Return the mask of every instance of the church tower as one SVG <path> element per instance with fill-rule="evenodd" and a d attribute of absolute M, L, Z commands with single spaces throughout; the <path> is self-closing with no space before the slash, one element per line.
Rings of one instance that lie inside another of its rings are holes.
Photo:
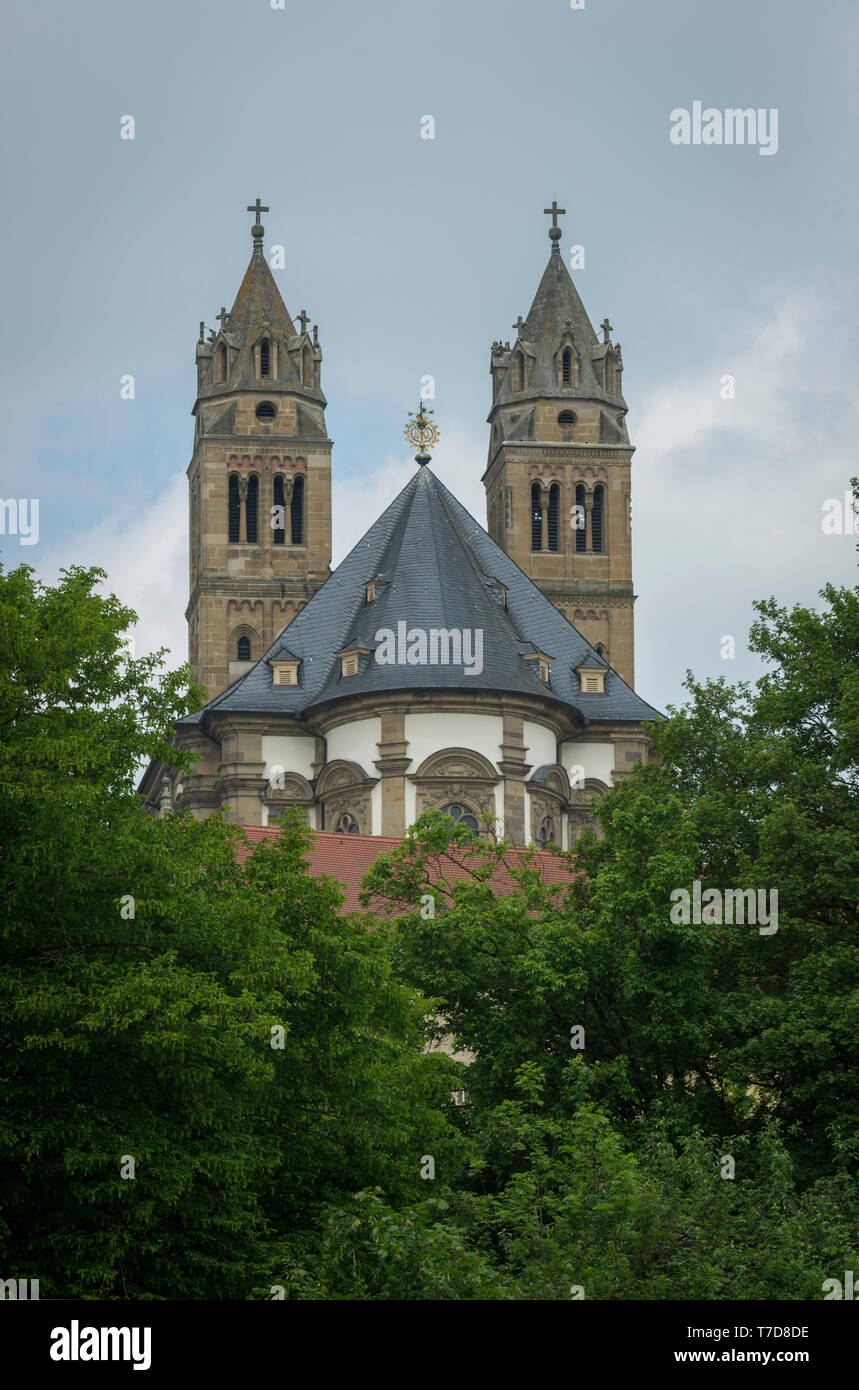
<path fill-rule="evenodd" d="M 606 317 L 599 342 L 560 252 L 558 218 L 565 211 L 552 202 L 549 261 L 526 320 L 517 319 L 515 342 L 493 342 L 491 354 L 492 399 L 488 464 L 484 477 L 489 534 L 629 684 L 634 684 L 633 593 L 631 562 L 630 469 L 633 451 L 625 423 L 627 408 L 621 391 L 622 363 L 620 344 L 611 344 L 612 327 Z"/>
<path fill-rule="evenodd" d="M 230 313 L 220 309 L 218 331 L 207 334 L 202 323 L 196 350 L 197 380 L 194 451 L 188 470 L 190 501 L 190 594 L 186 615 L 189 627 L 189 659 L 208 701 L 251 667 L 327 578 L 331 555 L 331 441 L 327 436 L 320 376 L 322 356 L 316 325 L 308 335 L 308 316 L 303 310 L 293 324 L 263 253 L 261 213 L 269 211 L 258 200 L 247 210 L 255 214 L 252 257 Z"/>

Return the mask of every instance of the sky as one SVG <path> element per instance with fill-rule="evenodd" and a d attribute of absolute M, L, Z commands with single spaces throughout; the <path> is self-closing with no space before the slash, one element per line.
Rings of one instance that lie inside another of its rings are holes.
<path fill-rule="evenodd" d="M 198 327 L 232 302 L 252 251 L 246 205 L 262 198 L 267 244 L 286 248 L 276 279 L 292 315 L 304 307 L 319 326 L 329 435 L 333 438 L 335 565 L 407 482 L 415 465 L 402 431 L 425 374 L 436 382 L 434 471 L 484 525 L 490 346 L 527 313 L 550 251 L 543 208 L 558 199 L 565 256 L 582 245 L 586 264 L 572 274 L 593 323 L 608 315 L 622 345 L 632 460 L 633 569 L 636 600 L 636 689 L 659 709 L 682 701 L 684 674 L 752 679 L 761 669 L 745 646 L 755 598 L 814 605 L 824 583 L 854 584 L 856 536 L 823 531 L 858 468 L 856 229 L 859 7 L 854 0 L 573 0 L 367 0 L 359 6 L 346 0 L 87 0 L 82 4 L 7 0 L 0 94 L 4 254 L 2 395 L 7 436 L 0 466 L 0 498 L 39 499 L 39 541 L 0 535 L 3 565 L 31 564 L 46 583 L 71 564 L 104 566 L 109 589 L 137 612 L 136 652 L 167 646 L 172 665 L 187 658 L 188 484 Z M 675 144 L 681 118 L 697 102 L 717 112 L 741 106 L 763 112 L 778 141 Z M 134 375 L 134 400 L 121 398 L 121 378 Z M 132 115 L 135 139 L 121 139 L 122 119 Z"/>

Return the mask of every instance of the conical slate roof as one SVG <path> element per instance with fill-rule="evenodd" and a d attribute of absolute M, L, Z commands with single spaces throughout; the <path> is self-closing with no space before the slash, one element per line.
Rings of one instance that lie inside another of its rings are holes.
<path fill-rule="evenodd" d="M 427 467 L 422 467 L 258 662 L 188 722 L 197 722 L 205 712 L 278 713 L 299 718 L 327 702 L 357 695 L 412 690 L 496 691 L 554 699 L 576 710 L 586 720 L 639 722 L 661 717 L 609 666 L 603 695 L 582 695 L 576 667 L 606 665 L 593 648 L 487 534 Z M 417 630 L 447 629 L 470 634 L 469 658 L 477 654 L 476 631 L 481 633 L 483 669 L 467 675 L 463 664 L 381 664 L 385 631 L 405 637 Z M 298 686 L 274 685 L 271 659 L 299 660 Z M 360 650 L 358 674 L 343 677 L 339 652 Z M 538 651 L 552 658 L 548 684 L 539 678 L 539 662 L 524 659 Z M 367 602 L 367 584 L 375 580 L 375 601 Z"/>
<path fill-rule="evenodd" d="M 610 392 L 599 382 L 593 364 L 616 350 L 610 343 L 599 341 L 564 260 L 555 242 L 527 317 L 521 326 L 516 344 L 529 360 L 526 398 L 588 399 L 627 409 L 618 383 L 616 391 Z M 574 345 L 579 361 L 578 377 L 574 385 L 560 385 L 558 375 L 558 354 L 566 344 Z M 492 406 L 522 402 L 523 391 L 514 391 L 511 354 L 510 363 Z"/>
<path fill-rule="evenodd" d="M 522 330 L 522 336 L 535 346 L 547 342 L 553 349 L 559 338 L 559 329 L 568 323 L 570 335 L 575 343 L 589 350 L 598 345 L 598 339 L 563 258 L 554 246 Z"/>
<path fill-rule="evenodd" d="M 238 335 L 254 338 L 266 328 L 276 337 L 286 339 L 295 336 L 296 330 L 269 266 L 259 246 L 255 246 L 251 259 L 235 299 L 230 315 L 228 332 L 231 336 Z"/>

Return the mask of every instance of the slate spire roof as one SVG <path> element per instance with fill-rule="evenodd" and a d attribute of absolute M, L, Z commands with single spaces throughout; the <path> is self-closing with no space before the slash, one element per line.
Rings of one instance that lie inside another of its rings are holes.
<path fill-rule="evenodd" d="M 522 397 L 531 398 L 588 399 L 627 409 L 621 390 L 619 370 L 616 390 L 608 391 L 598 380 L 594 365 L 611 353 L 622 371 L 620 345 L 598 339 L 560 250 L 558 238 L 554 238 L 549 258 L 527 317 L 518 327 L 519 335 L 512 351 L 506 343 L 507 370 L 493 401 L 493 407 L 521 401 Z M 578 375 L 574 385 L 562 385 L 559 380 L 558 354 L 568 345 L 573 348 L 578 358 Z M 513 368 L 513 357 L 518 348 L 528 359 L 527 388 L 516 390 Z"/>
<path fill-rule="evenodd" d="M 311 338 L 307 331 L 308 316 L 302 311 L 294 322 L 282 297 L 263 250 L 264 227 L 259 222 L 251 228 L 253 243 L 252 255 L 229 314 L 218 314 L 222 326 L 209 342 L 200 341 L 197 346 L 197 364 L 203 368 L 198 386 L 200 396 L 247 390 L 258 391 L 263 383 L 256 371 L 255 350 L 264 337 L 277 346 L 277 371 L 263 379 L 266 392 L 299 395 L 315 405 L 327 405 L 321 387 L 302 377 L 301 356 L 310 352 L 313 362 L 321 362 L 322 358 L 316 327 Z M 229 369 L 225 379 L 217 379 L 212 371 L 213 356 L 222 342 L 229 349 Z M 300 417 L 299 425 L 307 425 L 307 433 L 324 434 L 317 411 L 310 422 Z M 225 433 L 232 429 L 228 420 L 222 424 Z"/>
<path fill-rule="evenodd" d="M 228 333 L 232 336 L 256 336 L 266 328 L 274 335 L 285 340 L 296 335 L 296 329 L 263 253 L 261 239 L 255 239 L 251 259 L 240 286 L 230 313 Z"/>
<path fill-rule="evenodd" d="M 609 666 L 603 694 L 583 694 L 576 667 L 605 664 L 590 645 L 470 515 L 428 467 L 421 467 L 338 567 L 257 663 L 188 722 L 198 722 L 204 712 L 279 713 L 298 719 L 323 704 L 357 695 L 412 690 L 497 691 L 555 700 L 574 709 L 585 720 L 638 722 L 661 717 Z M 466 664 L 380 664 L 380 649 L 386 630 L 402 639 L 401 650 L 409 633 L 451 629 L 470 634 L 472 658 L 477 654 L 476 633 L 481 632 L 482 670 L 466 675 Z M 271 660 L 299 660 L 297 686 L 274 685 Z M 357 675 L 342 676 L 339 652 L 359 650 Z M 548 683 L 540 679 L 539 662 L 525 658 L 538 652 L 551 659 Z M 367 584 L 375 583 L 375 601 L 367 601 Z"/>

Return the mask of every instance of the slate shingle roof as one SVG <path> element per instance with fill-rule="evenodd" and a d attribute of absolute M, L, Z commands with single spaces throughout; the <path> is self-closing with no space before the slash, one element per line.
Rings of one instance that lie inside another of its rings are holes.
<path fill-rule="evenodd" d="M 592 364 L 612 350 L 609 344 L 600 343 L 562 256 L 554 245 L 531 307 L 517 341 L 530 360 L 526 397 L 558 397 L 566 400 L 583 399 L 601 401 L 613 407 L 626 407 L 621 391 L 609 394 L 599 382 Z M 579 356 L 579 375 L 576 385 L 559 388 L 557 356 L 562 344 L 571 339 Z M 521 402 L 522 392 L 513 392 L 512 362 L 502 381 L 493 405 Z M 518 426 L 525 432 L 525 421 Z"/>
<path fill-rule="evenodd" d="M 206 711 L 281 714 L 298 718 L 326 702 L 356 695 L 413 690 L 497 691 L 555 699 L 577 710 L 586 720 L 639 722 L 661 717 L 608 666 L 604 695 L 582 695 L 577 666 L 605 664 L 591 646 L 493 540 L 427 467 L 421 468 L 261 659 L 205 707 Z M 483 631 L 483 672 L 465 676 L 462 665 L 380 665 L 372 653 L 359 656 L 359 674 L 343 678 L 338 652 L 357 647 L 378 648 L 376 634 L 381 628 L 397 632 L 399 623 L 406 628 Z M 274 686 L 269 658 L 300 659 L 298 686 Z M 548 685 L 539 679 L 538 663 L 522 659 L 529 650 L 553 657 Z M 384 574 L 388 582 L 377 585 L 375 602 L 366 603 L 366 584 Z M 507 607 L 502 606 L 500 585 L 506 586 Z M 202 712 L 185 722 L 199 722 Z"/>

